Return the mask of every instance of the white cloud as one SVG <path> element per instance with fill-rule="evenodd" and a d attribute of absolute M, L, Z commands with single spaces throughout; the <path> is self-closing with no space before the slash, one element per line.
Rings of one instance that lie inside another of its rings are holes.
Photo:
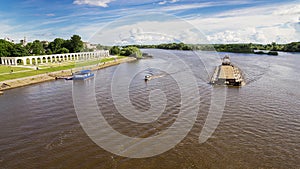
<path fill-rule="evenodd" d="M 2 38 L 8 36 L 14 39 L 20 39 L 25 36 L 38 39 L 51 39 L 57 37 L 69 38 L 73 34 L 80 34 L 85 41 L 92 36 L 91 40 L 97 40 L 97 43 L 108 44 L 125 43 L 163 43 L 177 41 L 181 41 L 187 43 L 205 43 L 204 37 L 199 31 L 195 31 L 192 27 L 195 26 L 205 34 L 210 43 L 247 43 L 251 42 L 256 43 L 268 43 L 272 42 L 283 43 L 288 43 L 294 41 L 299 41 L 300 34 L 299 5 L 292 4 L 263 6 L 250 7 L 237 10 L 233 10 L 211 15 L 201 15 L 197 16 L 193 14 L 191 18 L 186 17 L 184 21 L 174 17 L 166 19 L 161 14 L 150 18 L 147 12 L 163 11 L 169 13 L 175 11 L 181 11 L 192 9 L 222 5 L 216 1 L 211 3 L 197 3 L 193 4 L 165 6 L 155 9 L 137 9 L 133 10 L 123 9 L 104 11 L 92 10 L 61 17 L 52 17 L 47 21 L 37 23 L 33 22 L 25 25 L 16 25 L 11 21 L 4 22 L 2 19 L 0 23 L 1 30 L 0 35 Z M 108 25 L 102 34 L 93 36 L 95 32 L 99 31 L 100 27 L 104 26 L 108 20 L 141 12 L 145 13 L 145 17 L 133 17 L 124 23 L 116 21 L 116 24 Z M 80 22 L 75 24 L 72 23 L 64 27 L 52 27 L 42 30 L 38 27 L 53 24 L 67 22 L 78 16 L 89 16 L 89 22 L 84 23 Z M 101 2 L 103 7 L 113 0 L 100 1 L 82 0 L 77 0 L 73 3 L 87 4 L 92 2 L 97 3 Z M 166 4 L 177 1 L 166 0 Z M 247 1 L 239 1 L 235 3 L 247 3 Z M 39 32 L 41 36 L 38 36 Z"/>
<path fill-rule="evenodd" d="M 292 9 L 294 5 L 290 4 L 278 6 L 266 6 L 246 8 L 239 10 L 233 10 L 213 15 L 189 18 L 182 20 L 175 17 L 171 17 L 167 18 L 162 15 L 150 17 L 148 13 L 143 16 L 134 16 L 126 19 L 116 20 L 114 24 L 108 25 L 97 34 L 91 38 L 91 42 L 111 45 L 114 44 L 135 44 L 167 43 L 169 42 L 180 41 L 186 43 L 256 43 L 269 43 L 273 42 L 282 43 L 288 43 L 294 41 L 299 41 L 300 33 L 299 16 L 291 12 L 284 12 L 287 14 L 283 15 L 281 14 L 288 9 Z M 80 34 L 92 36 L 97 31 L 99 31 L 99 25 L 104 26 L 100 24 L 98 25 L 88 25 L 84 27 L 80 26 L 77 30 Z M 150 22 L 144 18 L 152 18 Z M 185 8 L 195 7 L 193 6 L 185 6 Z M 201 4 L 201 6 L 206 5 L 213 5 L 211 4 Z M 209 40 L 207 41 L 203 38 L 205 37 Z M 202 35 L 200 31 L 204 33 Z"/>
<path fill-rule="evenodd" d="M 162 5 L 163 5 L 167 3 L 169 1 L 162 1 L 157 4 Z"/>
<path fill-rule="evenodd" d="M 169 1 L 165 0 L 163 1 L 162 1 L 157 4 L 162 5 L 163 5 L 167 3 L 175 3 L 179 1 L 180 0 L 171 0 Z"/>
<path fill-rule="evenodd" d="M 98 30 L 98 33 L 93 36 L 90 40 L 93 43 L 99 43 L 109 45 L 142 44 L 154 44 L 174 42 L 195 43 L 207 43 L 205 36 L 198 31 L 189 23 L 183 20 L 167 15 L 165 16 L 161 14 L 148 14 L 144 16 L 135 16 L 118 20 L 103 28 Z M 132 23 L 132 19 L 135 19 L 138 18 L 140 19 L 133 22 Z M 150 21 L 145 20 L 145 18 L 150 18 L 152 19 Z M 159 20 L 163 18 L 164 21 Z"/>
<path fill-rule="evenodd" d="M 289 8 L 283 9 L 280 10 L 280 9 L 274 12 L 275 15 L 294 15 L 298 14 L 299 16 L 300 12 L 300 5 L 296 5 Z"/>
<path fill-rule="evenodd" d="M 248 29 L 246 28 L 247 29 L 243 29 L 232 31 L 228 30 L 211 34 L 212 35 L 208 35 L 207 37 L 210 42 L 217 43 L 244 43 L 268 43 L 268 38 L 267 38 L 265 33 L 261 31 L 259 31 L 254 28 L 253 29 L 249 28 Z"/>
<path fill-rule="evenodd" d="M 0 35 L 0 39 L 2 39 L 6 37 L 10 37 L 9 38 L 16 41 L 17 39 L 18 41 L 18 36 L 15 35 L 15 33 L 11 33 L 15 31 L 15 29 L 17 29 L 21 27 L 20 25 L 14 25 L 10 23 L 12 21 L 10 20 L 0 20 L 0 24 L 1 30 Z"/>
<path fill-rule="evenodd" d="M 81 5 L 86 5 L 97 6 L 104 7 L 108 7 L 108 4 L 114 0 L 76 0 L 72 3 L 74 4 Z"/>
<path fill-rule="evenodd" d="M 251 8 L 247 8 L 238 10 L 234 10 L 210 16 L 203 18 L 196 18 L 189 20 L 193 25 L 195 25 L 205 33 L 209 40 L 213 43 L 247 43 L 251 42 L 262 43 L 269 43 L 273 42 L 282 43 L 288 43 L 292 41 L 299 41 L 300 34 L 299 25 L 299 17 L 296 13 L 298 8 L 294 5 L 288 4 L 286 5 L 280 5 L 266 6 Z"/>

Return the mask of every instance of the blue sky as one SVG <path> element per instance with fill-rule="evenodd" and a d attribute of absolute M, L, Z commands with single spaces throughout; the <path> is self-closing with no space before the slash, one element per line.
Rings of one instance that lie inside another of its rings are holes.
<path fill-rule="evenodd" d="M 196 43 L 203 40 L 192 39 L 195 37 L 205 37 L 208 43 L 246 43 L 250 42 L 259 43 L 268 43 L 272 42 L 283 43 L 294 41 L 300 41 L 300 0 L 288 0 L 257 0 L 259 1 L 250 0 L 214 1 L 202 0 L 90 0 L 2 0 L 0 7 L 0 38 L 8 37 L 18 41 L 25 36 L 30 41 L 37 39 L 52 41 L 55 37 L 68 38 L 74 34 L 78 34 L 82 37 L 84 41 L 94 41 L 95 43 L 110 44 L 121 42 L 123 43 L 170 42 L 175 40 L 189 43 Z M 195 35 L 196 28 L 201 35 Z M 189 26 L 182 27 L 182 23 Z M 154 14 L 158 12 L 162 15 Z M 163 34 L 165 38 L 161 38 Z"/>

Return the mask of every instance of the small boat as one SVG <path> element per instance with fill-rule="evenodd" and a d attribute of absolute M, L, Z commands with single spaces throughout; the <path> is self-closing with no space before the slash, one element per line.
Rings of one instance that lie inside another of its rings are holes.
<path fill-rule="evenodd" d="M 151 80 L 152 76 L 153 75 L 146 75 L 144 79 L 146 81 Z"/>
<path fill-rule="evenodd" d="M 68 78 L 65 79 L 67 80 L 84 80 L 88 78 L 94 77 L 94 73 L 91 72 L 91 70 L 81 70 L 81 71 L 73 73 L 73 76 Z"/>

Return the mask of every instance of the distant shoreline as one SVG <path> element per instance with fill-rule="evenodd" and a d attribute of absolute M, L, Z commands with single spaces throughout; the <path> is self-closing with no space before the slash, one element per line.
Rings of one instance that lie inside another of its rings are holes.
<path fill-rule="evenodd" d="M 300 42 L 294 42 L 286 44 L 277 44 L 273 42 L 274 43 L 264 45 L 262 44 L 245 43 L 235 44 L 196 44 L 174 43 L 170 43 L 154 45 L 133 45 L 123 46 L 126 47 L 136 47 L 142 49 L 148 48 L 149 49 L 159 49 L 174 50 L 193 51 L 197 50 L 206 51 L 229 52 L 236 53 L 245 53 L 262 54 L 261 52 L 257 53 L 255 52 L 258 51 L 268 51 L 268 52 L 264 54 L 275 55 L 277 54 L 275 53 L 282 52 L 300 52 Z"/>

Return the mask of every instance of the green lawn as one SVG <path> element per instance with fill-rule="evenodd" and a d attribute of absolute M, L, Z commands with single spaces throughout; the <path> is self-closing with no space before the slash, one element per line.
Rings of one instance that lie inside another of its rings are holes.
<path fill-rule="evenodd" d="M 44 65 L 45 66 L 38 66 L 41 68 L 38 70 L 33 70 L 29 68 L 22 68 L 16 67 L 14 67 L 19 69 L 17 70 L 31 70 L 31 71 L 16 73 L 8 74 L 4 75 L 0 75 L 0 81 L 15 79 L 25 77 L 32 76 L 40 74 L 48 73 L 58 71 L 70 69 L 77 67 L 80 67 L 92 65 L 96 65 L 96 64 L 105 62 L 112 61 L 115 59 L 113 58 L 105 58 L 101 60 L 96 60 L 84 62 L 63 62 L 60 64 L 52 64 L 49 66 L 48 67 Z M 4 71 L 3 72 L 3 73 L 8 72 L 10 72 L 10 68 L 7 66 L 1 66 L 0 68 L 0 72 Z M 119 56 L 118 59 L 124 58 L 124 56 Z"/>
<path fill-rule="evenodd" d="M 41 69 L 37 70 L 32 70 L 31 68 L 31 71 L 16 73 L 8 74 L 4 75 L 0 75 L 0 81 L 2 81 L 7 80 L 20 78 L 25 77 L 32 76 L 36 75 L 41 74 L 52 72 L 74 68 L 74 64 L 70 64 L 72 65 L 63 66 L 59 66 L 50 68 Z"/>
<path fill-rule="evenodd" d="M 13 71 L 14 72 L 15 72 L 27 70 L 33 70 L 30 68 L 24 68 L 20 67 L 6 66 L 0 65 L 0 74 L 5 73 L 10 73 L 12 69 Z"/>
<path fill-rule="evenodd" d="M 105 58 L 103 59 L 99 60 L 101 61 L 97 60 L 91 61 L 81 62 L 77 62 L 75 63 L 75 67 L 81 67 L 91 65 L 95 65 L 99 63 L 102 63 L 112 61 L 115 59 L 113 58 Z M 117 59 L 121 59 L 126 57 L 125 56 L 118 56 Z"/>

